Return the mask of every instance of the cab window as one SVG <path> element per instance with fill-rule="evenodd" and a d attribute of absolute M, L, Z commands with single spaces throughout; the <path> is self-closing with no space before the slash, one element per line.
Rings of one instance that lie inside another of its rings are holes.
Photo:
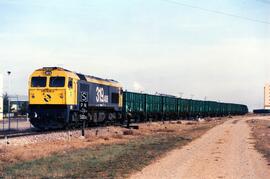
<path fill-rule="evenodd" d="M 47 78 L 45 77 L 32 77 L 31 83 L 31 87 L 46 87 L 46 82 Z"/>
<path fill-rule="evenodd" d="M 65 85 L 65 77 L 50 77 L 50 85 L 48 86 L 53 87 L 64 87 Z"/>
<path fill-rule="evenodd" d="M 73 82 L 72 78 L 69 78 L 68 84 L 68 88 L 71 88 L 69 89 L 73 88 Z"/>

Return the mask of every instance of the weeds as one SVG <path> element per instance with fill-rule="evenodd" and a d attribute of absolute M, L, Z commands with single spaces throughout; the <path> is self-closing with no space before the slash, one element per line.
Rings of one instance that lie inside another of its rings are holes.
<path fill-rule="evenodd" d="M 208 130 L 215 126 L 211 125 L 204 126 L 197 126 L 180 134 L 176 132 L 167 130 L 163 130 L 156 134 L 147 136 L 141 136 L 120 144 L 110 144 L 104 145 L 104 144 L 92 147 L 70 151 L 66 153 L 54 154 L 50 156 L 35 160 L 21 162 L 19 163 L 5 165 L 0 171 L 4 171 L 0 175 L 4 177 L 21 178 L 25 177 L 28 178 L 127 178 L 131 173 L 142 170 L 146 166 L 172 149 L 180 147 L 184 145 L 203 134 Z M 114 138 L 122 138 L 117 133 Z"/>

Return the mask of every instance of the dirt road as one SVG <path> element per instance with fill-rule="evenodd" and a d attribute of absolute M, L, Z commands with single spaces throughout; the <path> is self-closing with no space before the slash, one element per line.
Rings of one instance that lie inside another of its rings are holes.
<path fill-rule="evenodd" d="M 214 178 L 220 179 L 227 178 L 232 179 L 236 178 L 255 179 L 270 179 L 270 169 L 266 161 L 254 148 L 253 144 L 254 142 L 251 137 L 251 131 L 247 123 L 246 124 L 247 116 L 245 119 L 241 118 L 234 118 L 221 125 L 216 127 L 209 131 L 199 139 L 192 142 L 188 145 L 180 149 L 172 151 L 165 157 L 130 177 L 133 179 L 138 179 L 142 178 L 147 179 L 163 179 L 180 179 L 203 178 L 207 179 Z"/>

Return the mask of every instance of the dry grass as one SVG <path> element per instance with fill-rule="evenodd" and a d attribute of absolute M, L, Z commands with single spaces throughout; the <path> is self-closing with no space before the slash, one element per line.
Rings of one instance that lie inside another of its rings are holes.
<path fill-rule="evenodd" d="M 113 132 L 110 136 L 82 139 L 73 139 L 70 141 L 62 141 L 43 144 L 27 145 L 20 148 L 10 149 L 5 150 L 5 156 L 0 157 L 0 176 L 11 176 L 17 178 L 25 177 L 30 178 L 53 178 L 51 177 L 63 178 L 125 178 L 133 172 L 141 169 L 174 148 L 180 147 L 197 138 L 213 127 L 221 123 L 221 121 L 213 121 L 211 122 L 201 123 L 194 125 L 190 125 L 172 124 L 168 123 L 164 124 L 159 123 L 145 124 L 141 124 L 140 130 L 127 130 L 125 129 L 121 132 Z M 122 134 L 126 131 L 131 131 L 126 135 Z"/>
<path fill-rule="evenodd" d="M 270 166 L 270 121 L 266 120 L 252 120 L 248 121 L 248 123 L 251 127 L 252 128 L 253 136 L 255 140 L 255 146 L 258 151 L 261 152 L 268 161 Z"/>

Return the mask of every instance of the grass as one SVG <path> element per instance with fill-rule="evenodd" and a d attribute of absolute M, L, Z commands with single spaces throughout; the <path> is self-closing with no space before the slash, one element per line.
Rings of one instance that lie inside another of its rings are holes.
<path fill-rule="evenodd" d="M 79 178 L 87 176 L 87 178 L 118 178 L 127 176 L 132 171 L 140 170 L 158 156 L 167 151 L 173 148 L 186 144 L 188 141 L 178 136 L 172 135 L 158 135 L 156 136 L 146 137 L 142 139 L 137 139 L 126 144 L 101 145 L 97 147 L 78 150 L 62 155 L 57 154 L 52 156 L 36 160 L 14 164 L 4 167 L 4 176 L 20 177 L 41 178 L 50 178 L 54 177 L 58 178 L 62 177 L 67 178 Z"/>
<path fill-rule="evenodd" d="M 2 177 L 23 178 L 23 177 L 32 178 L 126 178 L 133 172 L 139 171 L 165 153 L 173 149 L 184 145 L 203 134 L 208 130 L 214 126 L 206 126 L 196 127 L 192 130 L 186 131 L 182 134 L 172 133 L 171 132 L 154 134 L 155 135 L 141 137 L 128 142 L 121 144 L 100 145 L 94 147 L 76 150 L 63 154 L 56 154 L 43 158 L 35 160 L 6 165 L 4 167 Z"/>
<path fill-rule="evenodd" d="M 270 126 L 270 121 L 264 120 L 251 120 L 247 122 L 252 128 L 253 136 L 255 139 L 256 140 L 255 147 L 260 153 L 262 153 L 267 160 L 270 166 Z"/>

